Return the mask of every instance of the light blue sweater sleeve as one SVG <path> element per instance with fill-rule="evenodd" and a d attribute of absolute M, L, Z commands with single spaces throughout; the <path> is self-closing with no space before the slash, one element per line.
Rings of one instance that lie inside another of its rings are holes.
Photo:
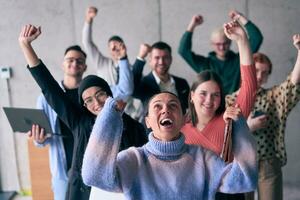
<path fill-rule="evenodd" d="M 134 85 L 133 82 L 133 75 L 131 70 L 130 69 L 130 65 L 127 59 L 123 59 L 119 61 L 119 80 L 117 84 L 116 85 L 112 85 L 111 88 L 113 95 L 115 99 L 121 99 L 125 101 L 133 94 Z"/>
<path fill-rule="evenodd" d="M 119 177 L 117 167 L 117 156 L 119 149 L 123 127 L 123 124 L 120 112 L 116 111 L 115 106 L 116 101 L 111 97 L 106 100 L 104 107 L 99 115 L 98 115 L 95 123 L 84 155 L 82 169 L 82 176 L 83 180 L 86 185 L 95 186 L 105 190 L 110 191 L 121 192 L 122 190 L 119 181 Z"/>
<path fill-rule="evenodd" d="M 256 143 L 248 127 L 245 119 L 242 116 L 239 120 L 233 123 L 233 148 L 234 160 L 231 164 L 227 165 L 224 169 L 223 177 L 220 184 L 219 191 L 226 193 L 242 193 L 251 191 L 255 190 L 257 184 L 258 174 L 256 155 Z"/>
<path fill-rule="evenodd" d="M 85 184 L 97 187 L 108 191 L 121 192 L 129 199 L 194 199 L 195 196 L 205 199 L 213 199 L 217 190 L 227 193 L 238 193 L 251 191 L 255 189 L 257 182 L 257 171 L 255 141 L 251 136 L 244 118 L 240 119 L 234 123 L 233 143 L 234 161 L 226 165 L 222 159 L 214 153 L 199 147 L 189 146 L 184 144 L 184 139 L 170 142 L 163 142 L 151 137 L 148 143 L 141 148 L 132 148 L 118 153 L 122 132 L 123 125 L 120 113 L 115 110 L 115 100 L 109 98 L 105 103 L 104 107 L 97 118 L 85 152 L 82 168 L 82 176 Z M 175 159 L 174 155 L 178 155 Z"/>
<path fill-rule="evenodd" d="M 50 123 L 51 128 L 54 133 L 56 132 L 55 127 L 55 119 L 57 117 L 52 115 L 54 114 L 50 113 L 49 108 L 51 106 L 47 105 L 47 102 L 45 98 L 41 93 L 38 97 L 36 105 L 37 110 L 38 109 L 42 109 L 45 113 Z M 44 142 L 45 143 L 39 143 L 34 140 L 35 147 L 36 146 L 40 148 L 44 147 L 52 142 L 52 137 L 48 137 Z"/>

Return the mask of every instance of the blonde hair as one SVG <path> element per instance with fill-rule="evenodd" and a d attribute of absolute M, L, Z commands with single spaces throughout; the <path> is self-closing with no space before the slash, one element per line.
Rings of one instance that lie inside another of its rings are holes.
<path fill-rule="evenodd" d="M 212 40 L 213 42 L 214 38 L 219 37 L 227 38 L 225 39 L 230 41 L 226 36 L 224 32 L 224 28 L 222 27 L 217 27 L 219 28 L 215 28 L 212 32 L 210 38 L 211 42 Z"/>

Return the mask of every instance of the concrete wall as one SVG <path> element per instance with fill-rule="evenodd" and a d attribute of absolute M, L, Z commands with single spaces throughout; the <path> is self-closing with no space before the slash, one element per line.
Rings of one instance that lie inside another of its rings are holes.
<path fill-rule="evenodd" d="M 85 9 L 90 5 L 98 6 L 99 12 L 94 23 L 94 40 L 102 51 L 107 55 L 107 39 L 114 34 L 120 34 L 126 42 L 129 56 L 132 62 L 138 51 L 139 44 L 143 42 L 152 43 L 159 40 L 167 41 L 173 48 L 173 55 L 174 59 L 171 72 L 187 79 L 191 83 L 195 78 L 195 74 L 176 53 L 180 38 L 188 24 L 193 14 L 198 13 L 204 15 L 204 24 L 195 31 L 193 48 L 197 53 L 207 54 L 210 49 L 208 38 L 212 29 L 228 21 L 228 10 L 236 9 L 245 14 L 259 26 L 264 36 L 264 42 L 260 50 L 270 56 L 274 65 L 274 71 L 269 80 L 268 86 L 279 83 L 284 80 L 286 76 L 292 68 L 296 57 L 296 51 L 292 44 L 292 34 L 300 32 L 299 16 L 300 0 L 294 0 L 188 0 L 184 1 L 180 0 L 96 0 L 81 1 L 77 0 L 9 0 L 0 0 L 1 11 L 0 16 L 0 66 L 11 66 L 13 70 L 13 77 L 7 81 L 0 79 L 0 107 L 10 105 L 16 107 L 34 107 L 36 98 L 40 91 L 25 67 L 25 61 L 18 45 L 17 38 L 23 24 L 29 23 L 42 26 L 42 35 L 33 43 L 39 55 L 47 65 L 57 80 L 62 79 L 62 72 L 60 68 L 64 50 L 68 46 L 76 43 L 81 45 L 81 30 L 84 20 Z M 2 189 L 9 189 L 30 188 L 27 145 L 27 140 L 25 136 L 20 134 L 13 134 L 1 109 L 0 114 L 0 172 Z M 300 139 L 300 125 L 298 121 L 300 114 L 298 105 L 293 111 L 289 119 L 287 130 L 288 165 L 284 167 L 285 182 L 300 186 L 300 176 L 298 172 L 300 167 L 300 156 L 298 152 Z M 94 73 L 93 66 L 89 65 L 88 73 Z M 150 71 L 147 66 L 145 72 Z"/>

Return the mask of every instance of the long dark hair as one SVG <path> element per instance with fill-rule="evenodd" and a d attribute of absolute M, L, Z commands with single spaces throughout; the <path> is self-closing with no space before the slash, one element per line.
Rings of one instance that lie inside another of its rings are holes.
<path fill-rule="evenodd" d="M 216 111 L 216 115 L 218 115 L 224 112 L 225 110 L 225 97 L 222 86 L 222 82 L 219 76 L 213 71 L 209 70 L 205 70 L 205 71 L 200 72 L 197 77 L 197 80 L 192 84 L 191 91 L 189 95 L 189 113 L 193 126 L 196 126 L 197 122 L 198 124 L 198 119 L 194 104 L 191 99 L 191 92 L 195 92 L 195 91 L 199 85 L 205 82 L 209 81 L 213 81 L 217 83 L 220 89 L 221 100 L 219 108 Z"/>

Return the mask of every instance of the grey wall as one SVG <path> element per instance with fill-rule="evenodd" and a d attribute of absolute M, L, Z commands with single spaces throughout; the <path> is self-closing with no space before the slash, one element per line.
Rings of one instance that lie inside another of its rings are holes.
<path fill-rule="evenodd" d="M 208 38 L 212 29 L 228 21 L 228 10 L 236 9 L 245 14 L 259 26 L 264 36 L 264 40 L 261 51 L 269 55 L 274 65 L 274 71 L 269 80 L 268 86 L 279 83 L 284 80 L 286 76 L 292 68 L 296 57 L 296 51 L 292 44 L 292 34 L 300 32 L 299 17 L 300 0 L 294 0 L 184 0 L 105 0 L 92 1 L 66 0 L 9 0 L 0 0 L 1 11 L 0 16 L 0 66 L 11 66 L 13 70 L 13 77 L 7 81 L 0 79 L 0 107 L 9 105 L 17 107 L 34 107 L 36 98 L 40 91 L 25 67 L 25 61 L 18 45 L 17 38 L 23 24 L 29 23 L 42 26 L 42 35 L 33 43 L 39 55 L 47 65 L 57 80 L 62 79 L 62 72 L 60 68 L 64 50 L 68 46 L 76 43 L 81 45 L 81 30 L 84 20 L 85 9 L 90 5 L 98 6 L 99 12 L 94 23 L 94 40 L 102 51 L 107 55 L 107 39 L 114 34 L 120 34 L 126 42 L 130 58 L 132 62 L 138 51 L 139 44 L 143 42 L 152 43 L 158 40 L 163 40 L 169 43 L 173 48 L 173 64 L 170 72 L 188 79 L 190 83 L 195 79 L 195 74 L 176 53 L 180 38 L 188 24 L 193 14 L 202 14 L 205 20 L 203 25 L 197 29 L 194 35 L 194 43 L 193 48 L 197 53 L 207 54 L 210 49 Z M 12 133 L 6 118 L 1 109 L 0 114 L 0 171 L 1 185 L 3 189 L 9 189 L 30 188 L 27 145 L 27 140 L 24 135 Z M 286 134 L 288 154 L 288 164 L 284 168 L 284 182 L 300 186 L 300 177 L 299 173 L 300 163 L 299 145 L 300 141 L 300 125 L 298 121 L 300 114 L 298 105 L 290 115 Z M 88 73 L 94 73 L 93 66 L 89 65 Z M 148 67 L 145 72 L 149 71 Z"/>

